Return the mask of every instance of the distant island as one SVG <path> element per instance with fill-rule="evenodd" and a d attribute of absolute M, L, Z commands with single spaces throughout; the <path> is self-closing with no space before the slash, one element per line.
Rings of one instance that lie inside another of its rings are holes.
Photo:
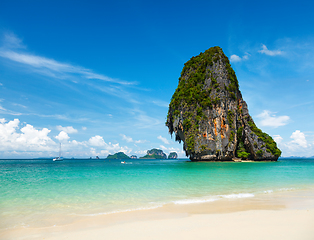
<path fill-rule="evenodd" d="M 116 153 L 112 155 L 109 154 L 107 157 L 107 159 L 130 159 L 130 157 L 126 155 L 126 154 L 122 152 L 117 152 L 119 153 Z"/>
<path fill-rule="evenodd" d="M 141 159 L 167 159 L 167 156 L 162 150 L 154 148 L 155 149 L 148 150 L 146 155 L 142 157 L 139 158 Z"/>
<path fill-rule="evenodd" d="M 138 158 L 141 159 L 167 159 L 167 156 L 162 150 L 154 148 L 155 149 L 147 150 L 147 154 L 145 156 Z M 122 152 L 119 152 L 112 155 L 109 154 L 106 159 L 138 159 L 136 155 L 129 156 Z M 177 159 L 178 157 L 177 153 L 175 152 L 171 152 L 168 157 L 168 159 Z"/>
<path fill-rule="evenodd" d="M 168 157 L 168 159 L 177 159 L 178 157 L 177 153 L 175 152 L 171 152 Z"/>

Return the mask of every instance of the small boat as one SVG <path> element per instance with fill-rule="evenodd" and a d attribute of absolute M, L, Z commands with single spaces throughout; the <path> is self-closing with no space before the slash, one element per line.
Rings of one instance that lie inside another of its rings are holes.
<path fill-rule="evenodd" d="M 59 157 L 54 158 L 53 161 L 63 161 L 63 157 L 61 157 L 61 144 L 60 142 L 59 153 Z"/>
<path fill-rule="evenodd" d="M 122 164 L 125 164 L 125 161 L 121 161 Z"/>

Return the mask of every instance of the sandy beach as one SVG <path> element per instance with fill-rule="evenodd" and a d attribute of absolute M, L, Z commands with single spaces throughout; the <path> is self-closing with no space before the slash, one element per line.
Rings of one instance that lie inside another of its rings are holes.
<path fill-rule="evenodd" d="M 60 226 L 56 225 L 52 227 L 9 229 L 1 232 L 0 239 L 73 239 L 179 239 L 269 239 L 310 240 L 314 239 L 314 194 L 313 190 L 308 190 L 304 191 L 290 191 L 273 194 L 275 193 L 266 194 L 258 197 L 243 199 L 225 199 L 220 201 L 195 204 L 185 204 L 181 205 L 169 204 L 156 209 L 146 210 L 140 210 L 122 213 L 118 213 L 86 217 L 81 217 L 68 224 Z"/>

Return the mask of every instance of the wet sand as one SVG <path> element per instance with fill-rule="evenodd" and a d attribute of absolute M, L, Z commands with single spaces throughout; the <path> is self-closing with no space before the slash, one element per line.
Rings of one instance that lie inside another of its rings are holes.
<path fill-rule="evenodd" d="M 270 193 L 250 198 L 238 199 L 225 199 L 213 202 L 194 204 L 169 204 L 156 209 L 146 210 L 140 210 L 128 212 L 77 218 L 76 220 L 64 225 L 58 225 L 58 220 L 56 219 L 56 226 L 51 227 L 25 228 L 8 229 L 0 232 L 0 239 L 70 239 L 68 240 L 99 239 L 243 239 L 263 239 L 314 240 L 314 190 L 303 191 L 290 191 L 279 193 Z"/>

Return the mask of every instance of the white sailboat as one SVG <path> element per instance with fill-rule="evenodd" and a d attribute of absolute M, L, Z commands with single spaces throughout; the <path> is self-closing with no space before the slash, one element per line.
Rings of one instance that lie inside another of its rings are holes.
<path fill-rule="evenodd" d="M 53 161 L 63 161 L 63 157 L 61 157 L 61 144 L 60 142 L 59 153 L 59 157 L 54 158 Z"/>

